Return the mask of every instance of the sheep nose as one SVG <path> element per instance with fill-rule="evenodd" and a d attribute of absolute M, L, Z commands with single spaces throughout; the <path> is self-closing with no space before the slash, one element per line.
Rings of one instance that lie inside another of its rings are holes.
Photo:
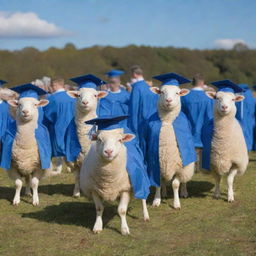
<path fill-rule="evenodd" d="M 26 115 L 30 112 L 27 110 L 22 110 L 22 112 L 25 116 Z"/>
<path fill-rule="evenodd" d="M 171 103 L 173 101 L 171 100 L 173 99 L 169 98 L 165 100 L 167 101 L 165 102 Z"/>
<path fill-rule="evenodd" d="M 223 105 L 222 108 L 224 110 L 226 110 L 228 107 L 229 106 Z"/>
<path fill-rule="evenodd" d="M 111 155 L 113 152 L 113 150 L 112 149 L 108 149 L 103 152 L 107 154 L 107 155 Z"/>
<path fill-rule="evenodd" d="M 86 105 L 84 106 L 88 105 L 88 101 L 82 101 L 83 105 Z"/>

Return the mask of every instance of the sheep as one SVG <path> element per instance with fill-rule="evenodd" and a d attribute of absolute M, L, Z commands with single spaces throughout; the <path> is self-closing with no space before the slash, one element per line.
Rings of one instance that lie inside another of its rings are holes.
<path fill-rule="evenodd" d="M 74 169 L 75 175 L 75 185 L 73 193 L 73 197 L 80 197 L 79 178 L 79 171 L 81 167 L 83 161 L 90 147 L 91 141 L 89 138 L 88 134 L 92 126 L 85 124 L 85 121 L 98 117 L 96 112 L 97 108 L 98 99 L 105 97 L 108 93 L 104 91 L 97 91 L 92 88 L 81 88 L 77 91 L 69 91 L 67 92 L 70 97 L 77 98 L 75 117 L 75 123 L 78 140 L 81 147 L 81 151 L 76 159 L 75 163 L 69 162 L 66 164 Z"/>
<path fill-rule="evenodd" d="M 82 165 L 80 173 L 80 187 L 83 194 L 94 201 L 96 209 L 96 221 L 93 228 L 93 233 L 99 233 L 102 231 L 103 227 L 102 217 L 104 208 L 102 201 L 114 201 L 120 197 L 120 200 L 118 208 L 118 213 L 121 219 L 121 232 L 124 236 L 130 234 L 126 219 L 126 213 L 130 199 L 130 195 L 132 187 L 129 178 L 126 167 L 127 161 L 127 149 L 124 143 L 132 140 L 136 136 L 128 133 L 124 134 L 123 129 L 108 130 L 100 130 L 94 135 L 92 139 L 95 142 L 92 142 L 90 149 Z M 144 220 L 148 221 L 149 217 L 145 199 L 143 199 L 142 204 Z"/>
<path fill-rule="evenodd" d="M 196 159 L 194 145 L 193 145 L 191 132 L 188 125 L 188 122 L 185 116 L 181 111 L 181 105 L 180 96 L 183 96 L 189 93 L 189 89 L 181 89 L 177 86 L 164 85 L 160 89 L 152 86 L 151 91 L 160 95 L 158 102 L 158 114 L 154 115 L 150 118 L 148 128 L 151 133 L 155 129 L 154 125 L 161 121 L 157 139 L 160 143 L 156 145 L 156 137 L 149 146 L 151 148 L 159 146 L 157 156 L 155 153 L 152 157 L 151 149 L 149 149 L 147 160 L 149 164 L 149 169 L 153 169 L 149 161 L 159 162 L 161 186 L 160 187 L 156 186 L 156 191 L 152 206 L 156 207 L 160 206 L 161 200 L 161 188 L 162 186 L 162 192 L 163 196 L 166 196 L 166 183 L 172 180 L 172 185 L 174 196 L 174 200 L 173 205 L 174 209 L 179 209 L 181 208 L 179 196 L 179 191 L 180 183 L 182 183 L 181 188 L 181 197 L 187 197 L 188 195 L 186 187 L 186 183 L 191 179 L 194 173 L 195 161 Z M 182 159 L 177 139 L 177 135 L 174 126 L 175 122 L 181 120 L 182 120 L 182 125 L 185 130 L 183 133 L 189 139 L 184 143 L 186 143 L 185 147 L 190 150 L 188 163 L 184 166 Z M 156 172 L 156 170 L 149 170 L 149 172 Z"/>
<path fill-rule="evenodd" d="M 235 117 L 236 113 L 236 109 L 235 102 L 243 101 L 244 96 L 235 94 L 231 92 L 217 91 L 219 92 L 206 92 L 207 96 L 213 99 L 216 99 L 215 103 L 213 125 L 214 127 L 212 137 L 210 152 L 210 168 L 215 179 L 215 185 L 214 198 L 220 198 L 220 183 L 222 176 L 227 175 L 228 195 L 228 202 L 234 202 L 233 182 L 236 175 L 242 175 L 246 171 L 249 161 L 247 149 L 245 140 L 242 129 L 238 121 Z"/>
<path fill-rule="evenodd" d="M 8 103 L 11 106 L 16 109 L 16 123 L 17 129 L 15 137 L 13 141 L 12 147 L 11 158 L 11 169 L 7 171 L 9 177 L 15 182 L 16 190 L 15 195 L 13 201 L 13 205 L 18 205 L 20 202 L 20 194 L 22 186 L 22 179 L 24 176 L 26 183 L 26 188 L 25 195 L 31 195 L 30 187 L 32 188 L 33 194 L 33 206 L 39 205 L 38 189 L 39 181 L 42 177 L 48 176 L 55 175 L 50 168 L 45 170 L 41 168 L 41 163 L 38 146 L 35 134 L 36 130 L 38 127 L 38 119 L 39 113 L 38 108 L 44 106 L 48 104 L 48 100 L 39 100 L 32 98 L 25 97 L 18 100 L 9 100 Z"/>

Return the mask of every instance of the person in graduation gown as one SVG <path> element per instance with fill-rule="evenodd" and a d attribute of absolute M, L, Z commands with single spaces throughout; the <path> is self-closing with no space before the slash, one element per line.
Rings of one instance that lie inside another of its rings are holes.
<path fill-rule="evenodd" d="M 109 80 L 108 91 L 108 95 L 104 98 L 100 99 L 98 111 L 99 116 L 100 115 L 104 115 L 105 112 L 110 108 L 111 108 L 111 113 L 113 113 L 113 115 L 128 115 L 129 102 L 130 98 L 130 93 L 125 90 L 125 89 L 121 87 L 121 83 L 120 76 L 125 73 L 124 72 L 119 70 L 112 70 L 106 73 L 106 76 L 107 74 Z"/>
<path fill-rule="evenodd" d="M 127 149 L 127 161 L 126 165 L 131 184 L 133 189 L 134 197 L 138 199 L 147 199 L 150 192 L 150 182 L 146 171 L 146 167 L 144 163 L 143 155 L 139 147 L 136 137 L 132 140 L 124 143 Z M 86 124 L 96 125 L 98 130 L 107 130 L 118 129 L 122 128 L 125 134 L 132 134 L 131 130 L 124 124 L 123 120 L 129 116 L 124 116 L 104 115 L 92 120 L 86 121 Z M 95 127 L 93 127 L 91 133 L 93 135 Z"/>
<path fill-rule="evenodd" d="M 211 119 L 213 118 L 213 107 L 214 101 L 205 95 L 204 88 L 205 85 L 203 76 L 200 74 L 196 74 L 193 78 L 192 85 L 193 83 L 193 87 L 190 92 L 190 93 L 181 98 L 182 108 L 183 113 L 187 116 L 191 127 L 194 144 L 196 148 L 197 154 L 197 158 L 198 160 L 196 166 L 196 171 L 200 171 L 201 161 L 201 154 L 202 146 L 201 136 L 203 125 Z"/>
<path fill-rule="evenodd" d="M 1 150 L 2 140 L 2 139 L 4 135 L 9 124 L 14 121 L 9 112 L 9 106 L 7 102 L 3 99 L 0 96 L 0 148 Z M 3 85 L 7 83 L 6 81 L 2 80 L 0 80 L 0 90 L 2 90 Z"/>
<path fill-rule="evenodd" d="M 255 85 L 251 88 L 253 88 L 254 106 L 255 104 L 254 117 L 254 131 L 253 146 L 253 151 L 256 151 L 256 85 Z"/>
<path fill-rule="evenodd" d="M 242 127 L 248 151 L 250 151 L 253 149 L 254 139 L 255 116 L 255 101 L 251 90 L 247 84 L 240 84 L 238 85 L 243 91 L 241 94 L 246 98 L 241 102 L 236 102 L 236 109 L 237 107 L 236 117 L 239 121 Z"/>
<path fill-rule="evenodd" d="M 160 187 L 161 183 L 160 167 L 159 156 L 159 137 L 162 125 L 162 122 L 157 112 L 150 117 L 148 124 L 146 137 L 148 142 L 147 146 L 147 150 L 146 159 L 149 178 L 150 178 L 151 186 Z M 185 114 L 181 110 L 179 114 L 175 119 L 172 124 L 174 131 L 183 167 L 188 165 L 191 163 L 196 161 L 196 155 L 194 143 L 189 122 Z M 162 82 L 162 86 L 177 86 L 191 81 L 182 76 L 175 73 L 168 73 L 153 77 L 154 78 Z M 170 131 L 170 137 L 171 135 L 171 129 Z"/>
<path fill-rule="evenodd" d="M 43 112 L 42 107 L 38 107 L 39 114 L 37 123 L 38 125 L 35 131 L 35 136 L 38 146 L 39 153 L 40 157 L 41 167 L 42 169 L 46 169 L 50 168 L 51 164 L 51 158 L 52 154 L 51 143 L 49 133 L 47 127 L 43 123 Z M 8 124 L 7 130 L 5 134 L 2 139 L 3 144 L 2 145 L 2 152 L 1 150 L 2 155 L 0 165 L 0 167 L 7 170 L 11 168 L 12 154 L 12 148 L 13 142 L 15 138 L 17 129 L 16 123 L 15 121 Z M 19 94 L 19 99 L 24 98 L 34 98 L 38 100 L 40 96 L 45 95 L 47 92 L 40 88 L 34 85 L 29 83 L 11 88 L 11 89 Z"/>
<path fill-rule="evenodd" d="M 154 94 L 150 89 L 149 85 L 145 81 L 143 77 L 143 73 L 142 69 L 138 66 L 133 66 L 131 69 L 133 81 L 132 88 L 129 105 L 129 113 L 128 126 L 137 137 L 144 156 L 146 155 L 146 147 L 147 143 L 145 137 L 145 132 L 147 124 L 149 117 L 157 112 L 157 107 L 158 95 Z"/>
<path fill-rule="evenodd" d="M 53 152 L 53 157 L 61 157 L 65 156 L 66 149 L 65 140 L 66 132 L 68 127 L 70 123 L 74 117 L 75 105 L 75 99 L 70 97 L 65 90 L 65 84 L 63 79 L 59 78 L 52 80 L 51 88 L 53 92 L 47 99 L 49 100 L 49 104 L 44 108 L 45 120 L 50 133 L 51 140 Z"/>

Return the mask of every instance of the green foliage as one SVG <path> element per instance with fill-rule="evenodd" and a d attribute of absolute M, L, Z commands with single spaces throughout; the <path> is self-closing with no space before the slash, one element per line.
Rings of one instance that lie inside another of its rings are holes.
<path fill-rule="evenodd" d="M 50 77 L 57 76 L 61 76 L 66 79 L 78 75 L 86 73 L 93 73 L 105 79 L 104 74 L 108 69 L 114 68 L 129 71 L 130 66 L 137 64 L 141 65 L 144 70 L 146 79 L 150 79 L 154 75 L 166 72 L 177 72 L 189 77 L 198 72 L 203 73 L 208 83 L 214 80 L 221 79 L 231 79 L 238 83 L 245 83 L 252 84 L 256 82 L 256 50 L 250 50 L 239 45 L 232 50 L 191 50 L 183 48 L 178 48 L 168 47 L 164 48 L 156 47 L 136 46 L 132 45 L 122 48 L 94 46 L 90 48 L 78 49 L 71 43 L 67 43 L 63 49 L 60 49 L 52 47 L 44 51 L 40 51 L 32 47 L 28 47 L 21 50 L 12 52 L 4 50 L 0 50 L 0 78 L 9 81 L 9 86 L 28 82 L 45 75 Z M 129 72 L 127 72 L 123 82 L 129 80 Z"/>

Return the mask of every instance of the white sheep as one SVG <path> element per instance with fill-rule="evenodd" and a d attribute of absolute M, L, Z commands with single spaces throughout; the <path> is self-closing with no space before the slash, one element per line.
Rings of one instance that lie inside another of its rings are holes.
<path fill-rule="evenodd" d="M 48 100 L 39 100 L 32 98 L 25 97 L 18 100 L 9 100 L 8 102 L 12 107 L 16 109 L 16 123 L 17 129 L 15 137 L 12 145 L 11 160 L 11 169 L 7 171 L 10 178 L 15 181 L 16 190 L 13 202 L 14 205 L 18 205 L 20 202 L 20 194 L 22 186 L 22 178 L 25 178 L 26 184 L 26 195 L 31 195 L 30 187 L 32 188 L 33 194 L 33 205 L 35 206 L 39 204 L 38 189 L 39 181 L 42 177 L 52 175 L 56 175 L 51 170 L 51 166 L 49 169 L 45 170 L 41 168 L 41 164 L 38 146 L 35 135 L 35 131 L 38 126 L 38 120 L 39 114 L 38 107 L 42 107 L 48 104 Z"/>
<path fill-rule="evenodd" d="M 73 193 L 73 197 L 80 197 L 79 178 L 79 174 L 82 163 L 86 155 L 89 150 L 91 144 L 91 140 L 89 138 L 88 134 L 92 126 L 85 123 L 85 121 L 96 118 L 98 113 L 96 113 L 97 107 L 98 99 L 105 97 L 108 93 L 104 91 L 97 91 L 92 88 L 81 88 L 77 91 L 67 91 L 68 95 L 74 98 L 77 98 L 75 117 L 74 122 L 78 140 L 81 148 L 81 152 L 79 153 L 78 157 L 74 163 L 69 161 L 67 164 L 72 167 L 75 173 L 75 185 Z"/>
<path fill-rule="evenodd" d="M 228 202 L 233 202 L 234 200 L 233 183 L 234 179 L 237 174 L 242 175 L 246 171 L 248 164 L 248 154 L 246 144 L 241 126 L 235 117 L 236 113 L 236 108 L 235 103 L 243 100 L 245 96 L 235 94 L 231 92 L 217 91 L 219 92 L 206 92 L 206 95 L 215 100 L 214 116 L 213 125 L 214 126 L 210 148 L 210 168 L 214 176 L 216 184 L 214 193 L 214 197 L 218 199 L 220 196 L 220 183 L 222 175 L 227 175 L 228 195 Z M 207 129 L 206 125 L 205 129 Z"/>
<path fill-rule="evenodd" d="M 97 141 L 92 143 L 89 151 L 83 163 L 80 174 L 80 184 L 83 194 L 94 201 L 96 209 L 96 221 L 94 225 L 93 232 L 98 233 L 102 231 L 103 227 L 102 217 L 104 208 L 102 201 L 114 201 L 120 197 L 120 200 L 118 208 L 118 212 L 121 219 L 121 234 L 126 235 L 130 234 L 126 219 L 126 213 L 130 199 L 130 195 L 132 187 L 129 178 L 126 166 L 127 164 L 127 149 L 124 143 L 133 139 L 135 135 L 129 134 L 124 134 L 123 129 L 115 129 L 113 130 L 99 130 L 97 134 L 93 136 L 93 140 Z M 143 199 L 142 203 L 144 219 L 146 222 L 149 218 L 145 199 Z"/>
<path fill-rule="evenodd" d="M 190 128 L 189 130 L 188 122 L 185 116 L 181 111 L 181 105 L 180 96 L 183 96 L 189 93 L 189 89 L 180 89 L 179 86 L 163 85 L 160 89 L 156 87 L 152 87 L 151 90 L 155 93 L 160 95 L 158 103 L 158 114 L 155 115 L 150 119 L 148 129 L 152 142 L 149 142 L 148 160 L 149 162 L 149 169 L 154 169 L 154 163 L 159 162 L 161 186 L 162 187 L 156 186 L 156 191 L 153 203 L 153 207 L 157 207 L 161 204 L 161 187 L 162 189 L 163 196 L 166 196 L 166 184 L 172 180 L 172 185 L 174 196 L 174 201 L 173 205 L 176 210 L 181 208 L 179 196 L 179 191 L 180 183 L 182 183 L 181 188 L 181 197 L 187 197 L 188 195 L 186 187 L 186 183 L 191 179 L 194 173 L 195 158 L 195 154 Z M 175 129 L 174 124 L 177 120 L 181 120 L 182 117 L 182 125 L 181 129 L 185 129 L 182 132 L 188 139 L 185 146 L 190 150 L 189 156 L 192 159 L 185 166 L 183 163 Z M 153 139 L 151 138 L 156 125 L 161 121 L 159 131 L 157 134 L 158 137 Z M 158 145 L 158 155 L 152 152 L 153 145 Z M 159 171 L 157 170 L 149 170 L 151 173 Z M 151 181 L 156 176 L 152 174 Z M 154 161 L 153 165 L 151 165 L 151 161 Z M 154 117 L 156 115 L 156 120 Z"/>

